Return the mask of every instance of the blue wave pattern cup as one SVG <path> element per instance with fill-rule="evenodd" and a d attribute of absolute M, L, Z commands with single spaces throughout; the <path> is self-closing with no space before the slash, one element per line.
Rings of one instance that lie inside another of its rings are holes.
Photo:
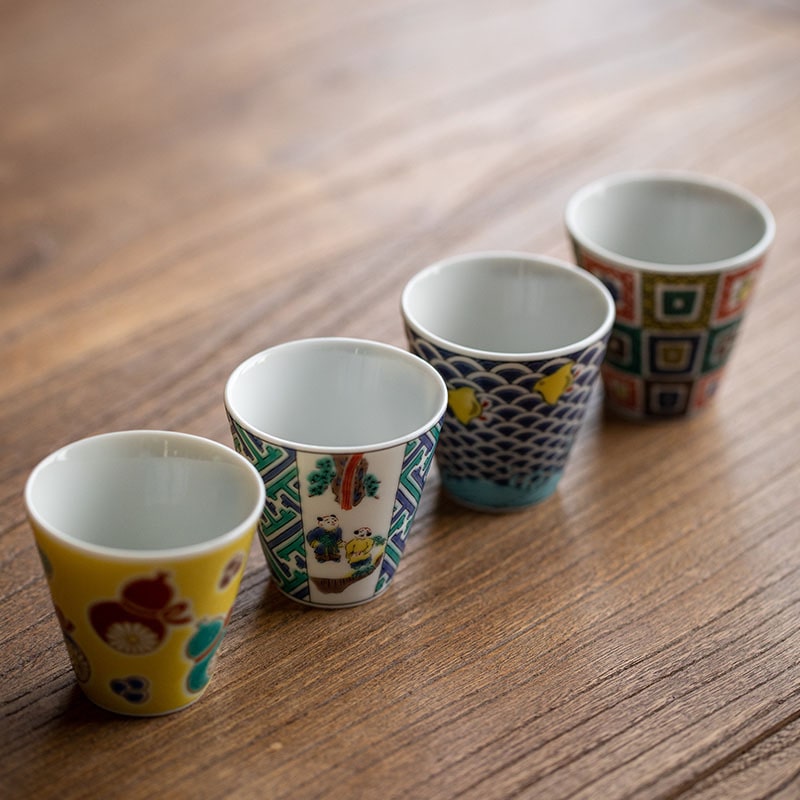
<path fill-rule="evenodd" d="M 521 253 L 501 251 L 460 255 L 435 263 L 414 276 L 404 289 L 400 303 L 410 350 L 432 365 L 446 381 L 448 402 L 436 457 L 444 490 L 463 506 L 488 511 L 507 511 L 526 507 L 549 498 L 558 486 L 597 379 L 614 319 L 614 299 L 600 280 L 572 265 L 553 259 Z"/>
<path fill-rule="evenodd" d="M 284 343 L 249 358 L 233 371 L 225 390 L 225 404 L 236 450 L 255 466 L 265 483 L 266 499 L 259 525 L 259 539 L 277 589 L 299 603 L 326 608 L 353 606 L 372 600 L 388 588 L 400 562 L 434 454 L 447 399 L 444 382 L 432 367 L 402 349 L 376 342 L 339 338 L 317 338 Z"/>

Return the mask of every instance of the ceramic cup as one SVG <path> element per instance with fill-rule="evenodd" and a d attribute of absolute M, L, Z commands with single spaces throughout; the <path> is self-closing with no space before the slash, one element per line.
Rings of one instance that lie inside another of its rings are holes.
<path fill-rule="evenodd" d="M 257 471 L 228 447 L 199 437 L 162 431 L 126 431 L 96 436 L 71 443 L 43 460 L 30 475 L 24 492 L 27 510 L 55 608 L 78 683 L 90 700 L 108 710 L 128 715 L 149 716 L 173 712 L 198 700 L 207 686 L 217 649 L 222 640 L 263 503 L 264 489 Z"/>
<path fill-rule="evenodd" d="M 607 406 L 616 413 L 639 420 L 686 416 L 705 407 L 717 390 L 763 262 L 776 230 L 773 216 L 763 202 L 741 188 L 716 179 L 679 172 L 649 171 L 617 174 L 589 184 L 570 197 L 564 219 L 578 264 L 602 280 L 616 299 L 616 320 L 603 369 Z"/>
<path fill-rule="evenodd" d="M 576 267 L 557 260 L 514 252 L 492 252 L 463 255 L 440 261 L 412 277 L 402 293 L 401 307 L 411 351 L 433 365 L 447 382 L 448 408 L 442 430 L 437 457 L 443 488 L 461 504 L 484 510 L 509 510 L 535 504 L 551 495 L 559 482 L 594 386 L 613 319 L 613 299 L 600 281 Z"/>
<path fill-rule="evenodd" d="M 352 606 L 371 600 L 386 589 L 399 565 L 437 442 L 447 396 L 442 380 L 429 365 L 398 348 L 374 342 L 340 338 L 322 338 L 287 342 L 253 356 L 233 370 L 225 388 L 225 404 L 236 449 L 258 469 L 266 487 L 266 501 L 259 529 L 260 541 L 276 586 L 293 600 L 313 606 L 329 608 Z"/>

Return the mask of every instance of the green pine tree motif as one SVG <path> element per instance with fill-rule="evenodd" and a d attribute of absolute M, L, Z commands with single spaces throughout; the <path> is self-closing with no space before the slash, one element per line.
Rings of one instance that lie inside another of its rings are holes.
<path fill-rule="evenodd" d="M 316 464 L 317 470 L 313 471 L 308 475 L 309 493 L 310 496 L 321 496 L 327 489 L 335 475 L 335 469 L 333 459 L 329 457 L 324 457 L 317 460 Z"/>
<path fill-rule="evenodd" d="M 377 497 L 378 492 L 380 485 L 380 481 L 373 473 L 368 473 L 364 479 L 364 489 L 368 497 Z"/>

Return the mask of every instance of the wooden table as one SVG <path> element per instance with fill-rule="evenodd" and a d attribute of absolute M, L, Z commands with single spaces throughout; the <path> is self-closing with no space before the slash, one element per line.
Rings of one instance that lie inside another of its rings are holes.
<path fill-rule="evenodd" d="M 794 0 L 420 0 L 344 0 L 103 3 L 11 0 L 0 6 L 0 696 L 0 795 L 4 798 L 618 798 L 800 797 L 800 361 L 797 357 L 800 230 L 800 12 Z M 145 721 L 114 717 L 85 701 L 73 677 L 25 517 L 20 493 L 32 465 L 53 449 L 80 437 L 116 429 L 174 428 L 230 443 L 221 396 L 227 375 L 241 359 L 271 344 L 306 336 L 347 335 L 405 345 L 398 308 L 400 288 L 415 271 L 441 256 L 478 249 L 517 249 L 570 258 L 561 216 L 568 196 L 588 180 L 613 171 L 652 166 L 697 170 L 739 182 L 764 198 L 777 216 L 778 235 L 720 394 L 704 416 L 670 424 L 632 425 L 606 417 L 597 393 L 556 497 L 523 513 L 495 516 L 467 512 L 440 496 L 438 474 L 432 474 L 400 571 L 389 592 L 367 607 L 331 612 L 306 609 L 277 593 L 255 544 L 213 682 L 203 700 L 179 714 Z"/>

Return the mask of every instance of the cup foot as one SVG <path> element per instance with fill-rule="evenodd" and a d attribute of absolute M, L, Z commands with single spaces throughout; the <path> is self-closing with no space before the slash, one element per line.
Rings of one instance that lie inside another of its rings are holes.
<path fill-rule="evenodd" d="M 703 413 L 704 409 L 688 409 L 679 413 L 664 413 L 658 414 L 632 410 L 624 406 L 620 406 L 606 400 L 604 407 L 606 413 L 609 418 L 616 419 L 627 422 L 648 424 L 647 423 L 671 422 L 690 419 Z"/>
<path fill-rule="evenodd" d="M 154 709 L 138 710 L 127 705 L 117 704 L 113 702 L 108 702 L 101 698 L 91 696 L 83 686 L 81 686 L 84 696 L 93 704 L 104 711 L 126 717 L 150 718 L 165 716 L 185 710 L 197 703 L 202 697 L 204 692 L 199 693 L 197 697 L 191 699 L 183 703 L 168 707 L 158 707 Z"/>
<path fill-rule="evenodd" d="M 388 581 L 374 593 L 365 598 L 349 602 L 337 603 L 334 602 L 328 603 L 311 600 L 307 597 L 299 597 L 292 594 L 282 588 L 272 575 L 270 575 L 276 589 L 286 597 L 296 603 L 310 608 L 331 610 L 347 608 L 352 608 L 366 604 L 382 596 L 392 585 L 393 581 Z"/>
<path fill-rule="evenodd" d="M 513 486 L 500 484 L 490 481 L 472 478 L 458 478 L 442 475 L 442 487 L 455 502 L 474 510 L 500 513 L 517 511 L 542 502 L 554 493 L 562 474 L 560 471 L 536 479 L 523 486 Z"/>

